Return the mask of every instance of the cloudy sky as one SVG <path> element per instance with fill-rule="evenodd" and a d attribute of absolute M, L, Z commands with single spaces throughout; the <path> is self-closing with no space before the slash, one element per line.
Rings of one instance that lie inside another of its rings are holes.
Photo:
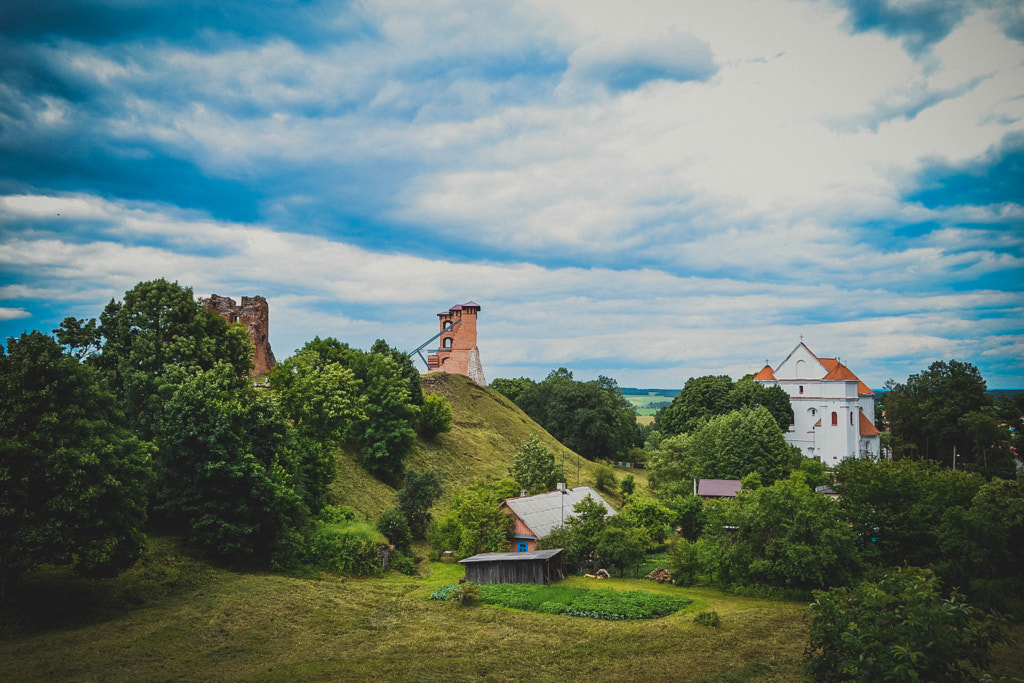
<path fill-rule="evenodd" d="M 563 365 L 585 380 L 604 373 L 625 386 L 678 388 L 691 376 L 725 373 L 736 378 L 782 360 L 802 338 L 820 356 L 839 357 L 873 388 L 951 358 L 977 364 L 992 388 L 1024 388 L 1024 12 L 1020 0 L 631 0 L 277 2 L 273 1 L 27 0 L 0 3 L 0 337 L 53 328 L 66 316 L 91 317 L 138 282 L 163 277 L 191 287 L 197 295 L 264 295 L 271 303 L 271 344 L 281 359 L 318 334 L 366 348 L 377 338 L 410 350 L 437 332 L 437 313 L 469 299 L 482 305 L 479 344 L 487 377 L 540 377 Z"/>

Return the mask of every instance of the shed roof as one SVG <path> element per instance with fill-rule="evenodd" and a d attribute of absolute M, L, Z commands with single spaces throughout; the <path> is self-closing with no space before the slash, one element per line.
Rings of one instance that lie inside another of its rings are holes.
<path fill-rule="evenodd" d="M 738 480 L 708 479 L 701 479 L 698 481 L 697 496 L 722 497 L 735 497 L 742 487 L 742 482 Z"/>
<path fill-rule="evenodd" d="M 564 519 L 572 516 L 574 506 L 585 499 L 588 495 L 605 507 L 609 516 L 616 515 L 615 511 L 591 486 L 579 486 L 561 491 L 553 491 L 531 496 L 505 499 L 504 504 L 529 527 L 540 538 L 546 537 L 554 527 L 563 523 Z"/>
<path fill-rule="evenodd" d="M 478 554 L 459 561 L 461 563 L 504 561 L 522 561 L 544 559 L 549 559 L 564 551 L 559 547 L 558 549 L 539 550 L 528 552 L 507 552 L 501 553 L 495 552 Z"/>

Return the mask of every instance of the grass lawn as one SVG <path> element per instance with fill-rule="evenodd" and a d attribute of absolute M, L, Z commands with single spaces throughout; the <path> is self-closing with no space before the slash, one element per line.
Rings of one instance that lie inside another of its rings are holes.
<path fill-rule="evenodd" d="M 695 601 L 681 612 L 657 620 L 609 622 L 483 606 L 468 608 L 426 599 L 436 587 L 456 582 L 463 573 L 461 566 L 437 563 L 421 565 L 428 575 L 413 578 L 396 575 L 380 580 L 356 580 L 325 576 L 301 578 L 264 573 L 232 572 L 191 559 L 170 539 L 155 539 L 155 548 L 144 565 L 112 580 L 90 581 L 75 579 L 64 569 L 45 569 L 30 575 L 0 611 L 0 660 L 4 680 L 218 681 L 375 680 L 381 681 L 490 680 L 799 681 L 807 627 L 802 618 L 805 605 L 729 596 L 707 589 L 680 589 L 640 580 L 567 579 L 565 585 L 684 594 Z M 693 624 L 694 613 L 715 609 L 723 619 L 720 629 Z"/>
<path fill-rule="evenodd" d="M 682 594 L 694 601 L 680 612 L 660 619 L 612 622 L 483 606 L 467 608 L 426 599 L 435 588 L 456 582 L 464 574 L 460 565 L 435 563 L 420 565 L 426 576 L 360 580 L 329 576 L 298 577 L 226 570 L 190 558 L 173 539 L 157 538 L 146 562 L 115 580 L 90 581 L 75 579 L 66 570 L 49 568 L 27 576 L 22 586 L 0 605 L 0 670 L 4 681 L 95 680 L 120 681 L 350 681 L 568 681 L 804 681 L 802 655 L 807 636 L 804 604 L 736 597 L 705 588 L 678 588 L 642 580 L 592 580 L 576 576 L 559 583 L 568 587 L 607 588 Z M 1018 648 L 1007 646 L 997 673 L 1009 676 L 1022 661 Z M 718 611 L 722 625 L 716 629 L 694 624 L 693 615 L 705 610 Z"/>

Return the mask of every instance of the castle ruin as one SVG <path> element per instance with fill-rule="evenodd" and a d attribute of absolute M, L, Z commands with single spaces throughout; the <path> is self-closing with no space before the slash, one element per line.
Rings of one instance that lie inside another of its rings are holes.
<path fill-rule="evenodd" d="M 206 309 L 219 315 L 229 323 L 240 322 L 248 333 L 254 347 L 254 363 L 253 376 L 266 376 L 277 362 L 269 344 L 269 305 L 263 296 L 241 297 L 241 306 L 237 305 L 233 299 L 214 294 L 201 300 Z"/>

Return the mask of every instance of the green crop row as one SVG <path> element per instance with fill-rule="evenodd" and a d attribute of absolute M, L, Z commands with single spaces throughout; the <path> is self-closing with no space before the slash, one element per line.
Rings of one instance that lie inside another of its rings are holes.
<path fill-rule="evenodd" d="M 617 591 L 609 589 L 572 588 L 559 586 L 543 586 L 532 584 L 492 584 L 480 586 L 482 602 L 509 608 L 552 614 L 565 613 L 574 616 L 597 619 L 614 620 L 645 619 L 665 616 L 678 610 L 692 602 L 688 598 L 637 591 Z M 434 600 L 449 600 L 456 586 L 444 586 L 434 591 L 430 597 Z"/>

